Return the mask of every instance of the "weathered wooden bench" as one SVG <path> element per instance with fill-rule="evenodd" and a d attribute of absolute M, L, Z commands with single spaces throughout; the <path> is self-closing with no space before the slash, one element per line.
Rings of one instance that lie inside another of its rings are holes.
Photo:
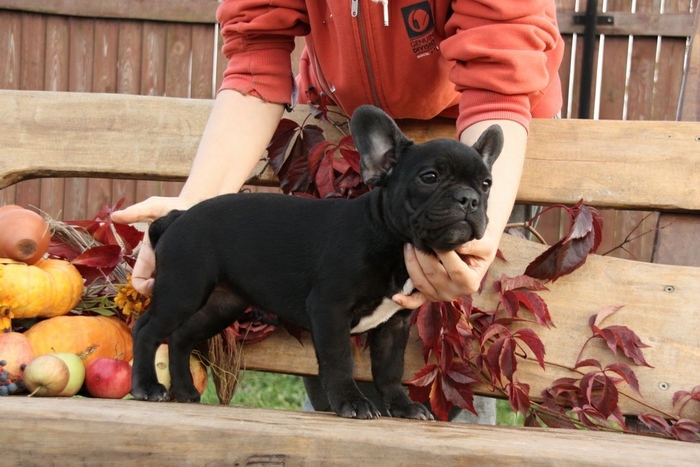
<path fill-rule="evenodd" d="M 393 465 L 633 465 L 697 465 L 699 445 L 648 437 L 584 431 L 494 427 L 387 419 L 371 421 L 345 420 L 331 414 L 313 414 L 228 407 L 79 399 L 43 399 L 12 397 L 0 399 L 3 422 L 3 458 L 11 464 L 160 465 Z M 208 100 L 67 93 L 0 91 L 0 188 L 30 178 L 56 176 L 100 177 L 179 181 L 186 177 L 212 103 Z M 581 199 L 594 207 L 700 214 L 700 122 L 536 120 L 532 124 L 525 169 L 518 198 L 521 203 L 545 205 L 555 203 L 574 204 Z M 582 268 L 550 285 L 550 292 L 542 292 L 557 328 L 536 328 L 546 347 L 548 361 L 572 366 L 583 343 L 589 336 L 588 318 L 607 305 L 625 305 L 605 323 L 630 326 L 650 347 L 644 353 L 652 368 L 634 367 L 646 404 L 672 413 L 672 393 L 700 385 L 700 268 L 644 263 L 592 255 Z M 245 346 L 245 368 L 305 375 L 318 371 L 311 343 L 301 344 L 280 329 L 259 344 Z M 496 261 L 490 275 L 517 275 L 545 248 L 536 243 L 504 235 L 501 248 L 508 262 Z M 519 380 L 528 383 L 534 396 L 566 371 L 549 364 L 544 372 L 535 362 L 525 360 L 519 365 Z M 430 122 L 399 122 L 405 132 L 416 141 L 455 135 L 452 122 L 438 120 Z M 410 379 L 423 365 L 419 343 L 413 340 L 407 350 L 405 380 Z M 358 380 L 370 380 L 368 357 L 361 353 L 355 369 Z M 611 361 L 602 343 L 587 346 L 587 357 Z M 622 397 L 620 404 L 624 413 L 634 415 L 649 409 Z M 274 179 L 262 163 L 251 183 L 274 184 Z M 484 306 L 494 303 L 495 293 L 487 290 L 474 299 Z M 286 117 L 301 121 L 307 113 L 300 107 Z M 328 140 L 341 136 L 333 126 L 324 126 Z M 700 421 L 700 410 L 696 407 L 683 415 Z M 480 387 L 477 392 L 489 394 L 489 387 Z"/>

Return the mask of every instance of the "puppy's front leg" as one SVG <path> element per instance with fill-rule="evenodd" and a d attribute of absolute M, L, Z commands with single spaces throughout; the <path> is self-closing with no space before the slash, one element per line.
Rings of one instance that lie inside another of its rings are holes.
<path fill-rule="evenodd" d="M 326 307 L 322 309 L 312 306 L 308 308 L 311 319 L 311 332 L 319 367 L 319 377 L 332 409 L 339 415 L 346 418 L 370 419 L 381 417 L 380 412 L 359 390 L 353 378 L 353 370 L 352 349 L 350 339 L 350 323 L 343 308 Z M 339 309 L 344 311 L 338 312 L 332 311 Z"/>
<path fill-rule="evenodd" d="M 385 323 L 370 331 L 369 338 L 373 378 L 376 386 L 388 411 L 392 417 L 426 420 L 430 420 L 434 418 L 424 405 L 410 400 L 401 384 L 404 367 L 404 355 L 408 339 L 411 313 L 408 309 L 397 313 Z"/>

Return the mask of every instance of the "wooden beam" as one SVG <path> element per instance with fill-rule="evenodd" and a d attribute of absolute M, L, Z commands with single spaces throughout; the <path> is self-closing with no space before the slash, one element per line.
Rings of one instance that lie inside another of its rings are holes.
<path fill-rule="evenodd" d="M 85 17 L 123 19 L 216 24 L 215 15 L 219 2 L 214 0 L 99 0 L 1 0 L 0 9 L 4 9 L 46 14 Z"/>
<path fill-rule="evenodd" d="M 636 366 L 624 356 L 614 357 L 601 340 L 589 343 L 581 358 L 594 358 L 606 364 L 615 361 L 630 364 L 638 378 L 643 397 L 642 403 L 673 414 L 672 398 L 675 391 L 690 390 L 698 384 L 697 377 L 700 372 L 700 351 L 697 332 L 688 332 L 700 328 L 700 317 L 696 304 L 700 295 L 699 268 L 668 266 L 591 255 L 583 268 L 548 285 L 549 291 L 541 292 L 556 326 L 550 330 L 534 324 L 530 326 L 542 339 L 546 349 L 546 369 L 542 370 L 533 359 L 524 360 L 518 367 L 518 380 L 530 384 L 530 395 L 537 400 L 542 391 L 559 377 L 581 377 L 558 366 L 573 367 L 583 345 L 592 333 L 588 325 L 588 318 L 608 305 L 623 305 L 622 309 L 604 321 L 603 326 L 622 325 L 633 330 L 650 347 L 642 351 L 653 368 Z M 317 374 L 317 365 L 311 341 L 307 338 L 302 345 L 283 330 L 278 330 L 260 343 L 245 346 L 243 356 L 244 368 L 308 375 Z M 491 268 L 486 284 L 491 284 L 503 274 L 513 277 L 523 273 L 525 268 L 545 248 L 535 243 L 505 235 L 499 247 L 509 262 L 497 260 Z M 425 365 L 417 338 L 411 340 L 407 349 L 403 380 L 408 381 Z M 474 295 L 475 306 L 482 310 L 496 310 L 497 293 L 488 287 L 481 295 Z M 369 354 L 361 351 L 356 361 L 355 377 L 360 380 L 371 380 Z M 624 414 L 634 414 L 653 411 L 638 402 L 622 396 L 619 403 Z M 684 417 L 700 420 L 700 407 L 684 412 Z M 487 385 L 475 388 L 479 394 L 495 395 Z M 628 387 L 622 391 L 633 396 Z"/>
<path fill-rule="evenodd" d="M 27 178 L 69 176 L 162 180 L 183 180 L 187 175 L 212 104 L 211 100 L 181 99 L 166 97 L 36 91 L 3 91 L 0 96 L 0 177 L 0 189 Z M 557 120 L 541 119 L 532 122 L 526 162 L 518 198 L 520 202 L 533 204 L 574 203 L 582 199 L 590 205 L 607 208 L 700 212 L 700 122 L 603 121 Z M 437 137 L 456 137 L 453 123 L 447 119 L 428 122 L 399 121 L 407 135 L 418 142 Z M 260 184 L 277 184 L 262 161 L 255 173 L 261 173 L 253 182 Z M 285 117 L 301 122 L 309 115 L 306 106 L 299 106 Z M 331 125 L 321 124 L 329 140 L 338 140 L 343 134 Z"/>
<path fill-rule="evenodd" d="M 343 419 L 333 414 L 291 412 L 221 406 L 140 402 L 129 400 L 6 397 L 2 401 L 3 425 L 3 464 L 8 465 L 74 465 L 77 461 L 86 466 L 110 465 L 142 467 L 219 465 L 296 467 L 335 466 L 479 466 L 564 465 L 568 467 L 614 465 L 636 467 L 643 458 L 643 465 L 684 467 L 697 465 L 698 445 L 656 438 L 587 431 L 500 427 L 437 422 L 406 421 L 387 418 L 369 421 Z"/>

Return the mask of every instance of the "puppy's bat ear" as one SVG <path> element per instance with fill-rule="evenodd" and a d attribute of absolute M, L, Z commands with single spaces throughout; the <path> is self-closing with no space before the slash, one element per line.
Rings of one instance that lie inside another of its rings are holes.
<path fill-rule="evenodd" d="M 485 164 L 491 169 L 494 163 L 503 149 L 504 141 L 503 131 L 499 125 L 495 124 L 487 128 L 480 136 L 472 148 L 480 154 Z"/>
<path fill-rule="evenodd" d="M 391 172 L 401 152 L 407 145 L 413 143 L 401 131 L 391 117 L 377 107 L 364 105 L 355 110 L 351 119 L 350 128 L 354 141 L 361 158 L 361 175 L 364 182 L 373 186 L 381 186 L 386 178 Z"/>

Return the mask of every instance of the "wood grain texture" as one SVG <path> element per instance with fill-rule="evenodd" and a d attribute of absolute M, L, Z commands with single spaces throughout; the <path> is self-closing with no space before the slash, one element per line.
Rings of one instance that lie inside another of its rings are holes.
<path fill-rule="evenodd" d="M 84 176 L 163 180 L 181 180 L 186 177 L 212 104 L 211 100 L 205 100 L 96 94 L 0 91 L 0 112 L 10 117 L 0 121 L 0 188 L 26 178 L 41 176 Z M 687 211 L 700 211 L 700 122 L 685 122 L 535 120 L 532 124 L 525 167 L 518 198 L 521 202 L 533 204 L 563 203 L 572 205 L 581 199 L 590 205 L 606 208 Z M 454 126 L 449 120 L 429 122 L 400 122 L 407 134 L 419 142 L 431 137 L 454 137 Z M 307 110 L 300 105 L 288 118 L 304 120 Z M 341 136 L 334 128 L 327 125 L 327 138 L 332 139 Z M 269 174 L 264 174 L 257 182 L 274 183 Z"/>
<path fill-rule="evenodd" d="M 0 6 L 5 9 L 54 15 L 61 15 L 82 17 L 132 19 L 171 22 L 202 23 L 215 23 L 215 11 L 220 3 L 216 0 L 103 0 L 98 1 L 90 0 L 2 0 Z"/>
<path fill-rule="evenodd" d="M 475 466 L 541 465 L 574 467 L 599 466 L 661 466 L 688 467 L 697 465 L 698 445 L 647 437 L 585 431 L 500 427 L 434 422 L 403 421 L 389 418 L 369 421 L 347 420 L 331 414 L 290 412 L 232 407 L 139 402 L 131 400 L 65 399 L 9 397 L 2 400 L 4 436 L 3 462 L 8 465 L 39 466 L 100 466 L 141 467 L 222 465 L 294 467 L 337 466 Z"/>

